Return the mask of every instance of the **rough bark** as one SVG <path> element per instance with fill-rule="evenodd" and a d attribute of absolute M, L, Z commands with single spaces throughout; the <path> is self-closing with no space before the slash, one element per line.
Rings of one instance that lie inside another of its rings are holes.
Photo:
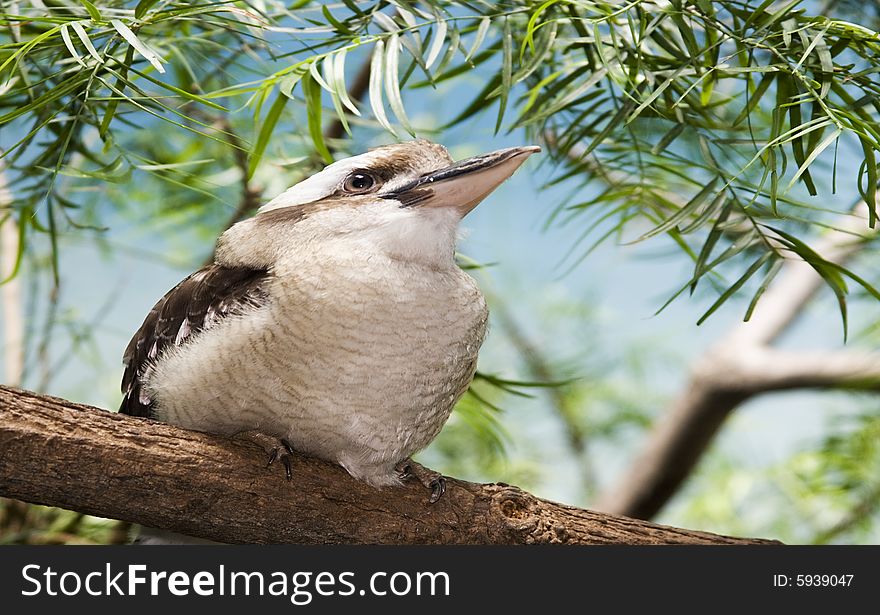
<path fill-rule="evenodd" d="M 771 541 L 729 537 L 669 527 L 548 502 L 505 484 L 476 484 L 449 478 L 447 492 L 436 504 L 428 504 L 428 490 L 415 480 L 402 487 L 377 490 L 352 479 L 339 466 L 296 455 L 293 481 L 285 481 L 282 467 L 266 466 L 265 452 L 249 442 L 184 430 L 162 423 L 120 415 L 56 398 L 0 386 L 0 495 L 125 520 L 225 542 L 266 543 L 429 543 L 514 544 L 545 543 L 589 544 L 610 543 L 649 544 L 745 544 Z"/>

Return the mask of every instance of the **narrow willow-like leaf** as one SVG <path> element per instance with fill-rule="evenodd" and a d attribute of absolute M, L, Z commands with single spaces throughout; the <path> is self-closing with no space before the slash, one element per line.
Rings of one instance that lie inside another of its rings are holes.
<path fill-rule="evenodd" d="M 307 69 L 301 68 L 286 75 L 279 81 L 278 86 L 279 92 L 291 99 L 295 99 L 296 98 L 293 92 L 294 88 L 302 79 Z"/>
<path fill-rule="evenodd" d="M 54 27 L 38 35 L 26 43 L 22 45 L 5 60 L 0 66 L 0 74 L 2 74 L 5 68 L 14 62 L 17 62 L 19 58 L 26 55 L 32 49 L 41 43 L 45 40 L 50 38 L 59 32 L 63 24 Z M 14 68 L 11 72 L 15 72 Z"/>
<path fill-rule="evenodd" d="M 388 120 L 385 110 L 382 94 L 385 58 L 384 47 L 384 43 L 381 39 L 375 43 L 371 61 L 371 67 L 369 83 L 369 97 L 371 108 L 375 117 L 379 124 L 389 132 L 396 137 L 396 133 Z"/>
<path fill-rule="evenodd" d="M 279 92 L 262 122 L 258 135 L 253 147 L 249 153 L 248 178 L 252 177 L 257 168 L 286 104 L 289 99 Z"/>
<path fill-rule="evenodd" d="M 748 322 L 751 318 L 760 299 L 781 269 L 785 261 L 781 258 L 774 255 L 772 262 L 768 271 L 759 287 L 754 294 L 744 316 L 743 321 Z"/>
<path fill-rule="evenodd" d="M 140 0 L 135 8 L 135 17 L 138 19 L 142 19 L 147 13 L 159 0 Z"/>
<path fill-rule="evenodd" d="M 346 24 L 335 17 L 326 5 L 322 5 L 321 8 L 322 14 L 336 32 L 343 34 L 352 34 L 351 29 Z"/>
<path fill-rule="evenodd" d="M 862 146 L 864 155 L 864 166 L 866 171 L 867 179 L 865 190 L 861 191 L 861 173 L 859 179 L 859 189 L 867 206 L 869 217 L 868 224 L 870 228 L 875 228 L 877 218 L 876 195 L 878 188 L 878 182 L 877 165 L 875 157 L 874 146 L 864 138 L 860 137 L 860 142 Z"/>
<path fill-rule="evenodd" d="M 736 292 L 766 263 L 775 255 L 771 252 L 765 252 L 754 262 L 738 280 L 726 290 L 722 294 L 700 318 L 696 324 L 699 326 L 704 322 L 718 309 Z"/>
<path fill-rule="evenodd" d="M 130 67 L 133 61 L 134 48 L 130 46 L 127 50 L 115 84 L 114 90 L 121 96 L 126 85 L 126 79 L 128 67 Z M 99 129 L 99 135 L 102 139 L 106 139 L 108 134 L 109 128 L 117 110 L 119 102 L 119 98 L 114 98 L 108 104 Z"/>
<path fill-rule="evenodd" d="M 541 43 L 539 48 L 534 52 L 528 62 L 517 71 L 513 76 L 512 80 L 514 84 L 523 81 L 533 73 L 549 57 L 553 50 L 557 35 L 558 29 L 558 22 L 554 21 L 544 28 L 546 32 Z"/>
<path fill-rule="evenodd" d="M 786 193 L 791 189 L 801 175 L 805 173 L 809 167 L 820 154 L 832 143 L 837 140 L 841 133 L 839 128 L 830 134 L 820 143 L 810 153 L 793 176 L 785 190 Z M 815 186 L 810 193 L 815 195 Z M 775 194 L 775 190 L 772 192 Z"/>
<path fill-rule="evenodd" d="M 308 126 L 309 132 L 316 150 L 321 156 L 324 161 L 329 164 L 333 162 L 333 158 L 327 147 L 323 137 L 321 89 L 310 73 L 305 75 L 301 83 L 306 104 Z"/>
<path fill-rule="evenodd" d="M 441 59 L 435 71 L 435 75 L 443 74 L 451 61 L 453 60 L 461 42 L 460 34 L 458 29 L 454 28 L 448 31 L 448 37 L 449 41 L 446 52 Z M 434 76 L 434 82 L 436 83 L 438 77 Z"/>
<path fill-rule="evenodd" d="M 345 132 L 350 136 L 352 135 L 341 99 L 340 90 L 344 92 L 346 87 L 344 77 L 341 84 L 337 82 L 335 72 L 333 55 L 327 55 L 322 63 L 324 78 L 330 87 L 329 91 L 334 110 Z"/>
<path fill-rule="evenodd" d="M 85 7 L 91 19 L 96 23 L 102 21 L 102 16 L 99 10 L 95 6 L 95 5 L 87 0 L 79 0 L 81 4 Z"/>
<path fill-rule="evenodd" d="M 389 16 L 379 11 L 375 11 L 372 16 L 374 21 L 385 31 L 391 33 L 397 33 L 400 29 L 397 23 Z"/>
<path fill-rule="evenodd" d="M 416 136 L 410 124 L 404 108 L 398 81 L 399 77 L 399 38 L 397 34 L 392 34 L 388 40 L 385 52 L 384 80 L 385 92 L 391 108 L 401 125 L 410 135 Z"/>
<path fill-rule="evenodd" d="M 748 101 L 734 121 L 732 125 L 736 126 L 746 119 L 760 101 L 763 96 L 776 77 L 775 73 L 768 73 L 763 76 L 756 87 L 754 92 L 748 97 Z"/>
<path fill-rule="evenodd" d="M 687 126 L 683 123 L 676 123 L 670 130 L 666 132 L 652 149 L 651 151 L 654 156 L 661 154 L 683 131 Z"/>
<path fill-rule="evenodd" d="M 709 269 L 707 265 L 709 258 L 722 235 L 727 221 L 732 209 L 732 203 L 728 200 L 721 210 L 707 237 L 695 262 L 694 272 L 692 277 L 693 281 L 690 285 L 690 294 L 693 295 L 699 281 L 702 277 Z"/>
<path fill-rule="evenodd" d="M 728 199 L 727 194 L 721 190 L 715 197 L 689 224 L 683 225 L 679 225 L 679 230 L 682 235 L 686 235 L 703 228 L 707 222 L 721 210 Z"/>
<path fill-rule="evenodd" d="M 343 49 L 332 56 L 334 57 L 333 72 L 334 88 L 338 91 L 342 104 L 356 116 L 361 116 L 360 111 L 350 97 L 347 88 L 345 77 L 345 62 L 347 51 Z"/>
<path fill-rule="evenodd" d="M 478 50 L 482 44 L 485 38 L 491 23 L 491 19 L 488 17 L 483 17 L 480 22 L 471 47 L 464 58 L 466 62 L 470 60 Z"/>
<path fill-rule="evenodd" d="M 330 93 L 334 92 L 332 86 L 322 76 L 318 67 L 320 57 L 314 57 L 308 64 L 309 72 L 316 83 L 323 89 Z"/>
<path fill-rule="evenodd" d="M 782 238 L 786 245 L 811 266 L 826 282 L 835 295 L 837 299 L 843 327 L 844 341 L 847 337 L 848 325 L 846 295 L 848 291 L 846 283 L 837 266 L 824 258 L 798 238 L 778 228 L 767 225 L 762 225 Z"/>
<path fill-rule="evenodd" d="M 78 22 L 71 22 L 70 25 L 73 29 L 91 56 L 100 64 L 105 62 L 94 46 L 81 23 L 77 21 Z"/>
<path fill-rule="evenodd" d="M 63 24 L 60 32 L 62 39 L 68 51 L 77 63 L 83 67 L 87 66 L 73 44 L 69 34 L 67 24 Z"/>
<path fill-rule="evenodd" d="M 495 128 L 496 135 L 501 127 L 509 96 L 512 85 L 513 43 L 511 28 L 509 19 L 505 17 L 504 22 L 502 38 L 502 49 L 501 92 L 499 96 L 499 108 Z"/>
<path fill-rule="evenodd" d="M 166 73 L 162 63 L 161 58 L 135 35 L 133 31 L 119 19 L 112 19 L 110 22 L 114 29 L 154 67 L 159 73 Z"/>
<path fill-rule="evenodd" d="M 672 229 L 688 217 L 695 213 L 708 197 L 716 188 L 719 179 L 715 177 L 704 187 L 686 204 L 682 207 L 674 214 L 657 226 L 641 236 L 635 241 L 641 241 L 668 231 Z"/>
<path fill-rule="evenodd" d="M 802 175 L 802 179 L 808 191 L 811 196 L 816 196 L 817 191 L 808 166 L 804 166 L 806 161 L 804 150 L 804 142 L 803 135 L 799 135 L 791 139 L 791 147 L 795 161 L 803 170 Z M 791 129 L 801 126 L 802 122 L 801 108 L 801 104 L 792 104 L 789 108 L 789 120 Z"/>
<path fill-rule="evenodd" d="M 520 62 L 523 58 L 527 47 L 534 53 L 535 52 L 534 35 L 539 26 L 538 20 L 542 13 L 548 8 L 560 0 L 548 0 L 537 8 L 530 18 L 527 24 L 526 31 L 520 51 Z"/>
<path fill-rule="evenodd" d="M 426 68 L 430 69 L 441 53 L 446 39 L 447 30 L 448 26 L 446 21 L 442 19 L 439 19 L 436 26 L 436 30 L 432 42 L 425 61 Z"/>

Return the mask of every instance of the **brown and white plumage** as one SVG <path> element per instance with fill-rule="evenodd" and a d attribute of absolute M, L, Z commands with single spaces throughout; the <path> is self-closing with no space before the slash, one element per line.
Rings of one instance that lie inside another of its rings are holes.
<path fill-rule="evenodd" d="M 123 399 L 119 412 L 133 416 L 154 417 L 153 401 L 143 390 L 141 384 L 152 364 L 164 351 L 181 344 L 230 315 L 241 314 L 248 309 L 259 307 L 267 300 L 265 286 L 269 273 L 266 269 L 234 268 L 211 264 L 187 277 L 159 300 L 129 343 L 123 358 L 126 367 L 122 382 Z"/>
<path fill-rule="evenodd" d="M 454 248 L 459 220 L 517 168 L 535 148 L 512 148 L 453 164 L 443 147 L 422 140 L 383 147 L 336 163 L 278 196 L 251 218 L 231 227 L 219 240 L 215 263 L 186 278 L 156 304 L 126 349 L 122 413 L 150 416 L 193 429 L 226 434 L 257 430 L 288 440 L 297 450 L 342 464 L 353 476 L 376 486 L 398 483 L 395 465 L 426 446 L 438 433 L 472 379 L 487 320 L 486 304 L 475 282 L 454 263 Z"/>

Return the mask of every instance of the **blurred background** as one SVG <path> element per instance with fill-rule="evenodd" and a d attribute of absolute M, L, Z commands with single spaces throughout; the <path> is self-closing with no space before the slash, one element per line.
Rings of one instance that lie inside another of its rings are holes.
<path fill-rule="evenodd" d="M 113 410 L 119 407 L 122 351 L 156 299 L 211 257 L 215 238 L 230 225 L 330 160 L 413 135 L 445 144 L 455 159 L 508 146 L 538 142 L 545 149 L 465 219 L 459 257 L 488 297 L 492 319 L 474 384 L 437 440 L 417 459 L 453 477 L 513 483 L 544 498 L 711 532 L 772 538 L 794 543 L 874 543 L 880 538 L 880 374 L 876 244 L 870 218 L 877 178 L 874 154 L 880 127 L 872 75 L 879 66 L 875 3 L 643 2 L 620 7 L 610 3 L 207 2 L 21 2 L 3 3 L 0 215 L 3 285 L 0 290 L 3 383 Z M 3 499 L 0 503 L 0 543 L 101 543 L 126 541 L 128 524 Z"/>

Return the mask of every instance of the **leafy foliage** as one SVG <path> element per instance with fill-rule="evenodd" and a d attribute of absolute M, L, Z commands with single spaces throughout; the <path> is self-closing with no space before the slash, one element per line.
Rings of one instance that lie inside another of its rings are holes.
<path fill-rule="evenodd" d="M 126 182 L 137 168 L 188 185 L 186 173 L 130 150 L 123 135 L 134 126 L 178 130 L 247 150 L 249 177 L 256 172 L 293 99 L 305 114 L 315 163 L 333 159 L 321 129 L 325 100 L 346 131 L 365 114 L 347 92 L 346 75 L 351 59 L 370 63 L 369 105 L 376 124 L 395 135 L 418 133 L 406 113 L 401 89 L 431 87 L 485 65 L 494 65 L 493 76 L 451 123 L 455 124 L 497 105 L 497 130 L 523 130 L 548 146 L 558 171 L 554 181 L 577 177 L 599 193 L 559 209 L 613 221 L 599 242 L 639 225 L 641 241 L 666 234 L 694 259 L 694 274 L 686 286 L 692 293 L 705 274 L 724 268 L 737 274 L 704 318 L 758 275 L 757 299 L 783 258 L 799 257 L 813 264 L 839 298 L 845 320 L 846 277 L 878 294 L 865 280 L 833 265 L 809 249 L 810 230 L 836 224 L 833 214 L 847 215 L 849 208 L 819 206 L 801 197 L 833 189 L 838 176 L 856 188 L 867 206 L 866 237 L 876 225 L 877 151 L 880 147 L 878 87 L 874 78 L 880 44 L 876 32 L 845 20 L 809 15 L 800 2 L 774 3 L 656 1 L 625 3 L 550 1 L 542 2 L 466 3 L 346 2 L 330 4 L 263 2 L 152 2 L 58 3 L 48 10 L 36 5 L 2 16 L 8 28 L 0 59 L 0 74 L 5 78 L 0 125 L 7 125 L 6 162 L 13 170 L 15 208 L 23 240 L 31 230 L 57 236 L 60 221 L 76 227 L 75 204 L 57 189 L 57 175 Z M 253 141 L 237 138 L 227 122 L 210 121 L 245 108 L 253 110 Z M 836 169 L 839 147 L 859 147 L 863 160 L 858 171 Z M 600 227 L 590 216 L 580 224 Z"/>

